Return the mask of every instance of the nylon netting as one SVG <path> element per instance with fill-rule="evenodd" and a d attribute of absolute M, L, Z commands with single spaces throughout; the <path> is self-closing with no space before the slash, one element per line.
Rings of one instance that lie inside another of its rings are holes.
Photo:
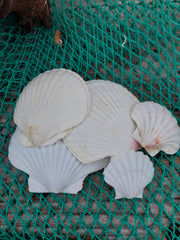
<path fill-rule="evenodd" d="M 91 174 L 84 180 L 83 190 L 76 195 L 66 194 L 35 194 L 29 193 L 27 183 L 28 175 L 12 167 L 8 159 L 8 147 L 11 136 L 15 128 L 13 121 L 13 111 L 18 97 L 24 86 L 39 73 L 55 68 L 68 68 L 80 74 L 85 80 L 98 79 L 108 79 L 121 84 L 126 87 L 138 97 L 140 101 L 153 100 L 167 107 L 177 119 L 179 123 L 180 91 L 180 31 L 179 27 L 180 11 L 180 5 L 177 0 L 123 0 L 119 1 L 113 0 L 100 1 L 66 0 L 53 0 L 51 5 L 52 26 L 49 30 L 37 23 L 32 33 L 25 34 L 16 22 L 16 17 L 12 14 L 0 22 L 0 89 L 1 109 L 0 122 L 1 126 L 0 145 L 0 239 L 122 239 L 179 239 L 180 229 L 180 150 L 177 154 L 170 156 L 162 152 L 152 159 L 155 167 L 155 174 L 152 182 L 144 191 L 143 199 L 122 200 L 114 200 L 114 189 L 105 183 L 102 172 Z M 63 47 L 59 44 L 53 45 L 54 34 L 58 28 L 61 32 L 61 37 L 63 41 Z"/>

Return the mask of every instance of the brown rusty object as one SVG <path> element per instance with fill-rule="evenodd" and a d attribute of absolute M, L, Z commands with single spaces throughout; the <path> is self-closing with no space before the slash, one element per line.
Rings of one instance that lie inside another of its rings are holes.
<path fill-rule="evenodd" d="M 42 22 L 46 27 L 50 27 L 51 25 L 50 13 L 49 0 L 4 0 L 0 0 L 0 19 L 2 19 L 6 17 L 10 12 L 14 12 L 18 15 L 20 19 L 19 23 L 22 27 L 24 31 L 28 32 L 32 31 L 34 23 L 38 20 Z"/>
<path fill-rule="evenodd" d="M 63 45 L 63 42 L 61 38 L 61 33 L 59 29 L 55 32 L 54 39 L 54 44 L 57 45 L 55 44 L 60 44 L 62 48 Z"/>

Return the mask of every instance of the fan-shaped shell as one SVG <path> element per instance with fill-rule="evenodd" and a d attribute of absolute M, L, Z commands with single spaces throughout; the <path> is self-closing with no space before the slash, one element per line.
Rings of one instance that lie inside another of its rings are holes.
<path fill-rule="evenodd" d="M 152 157 L 162 150 L 168 154 L 173 154 L 177 152 L 179 148 L 180 142 L 180 129 L 177 124 L 177 120 L 172 116 L 171 112 L 164 107 L 157 103 L 148 101 L 147 102 L 139 103 L 133 108 L 131 115 L 132 119 L 137 123 L 137 127 L 132 136 L 135 140 L 141 144 Z"/>
<path fill-rule="evenodd" d="M 132 109 L 138 102 L 137 98 L 132 95 L 127 89 L 118 84 L 107 81 L 99 80 L 93 80 L 86 83 L 90 94 L 91 101 L 91 105 L 89 113 L 87 117 L 83 123 L 77 127 L 72 130 L 72 132 L 63 140 L 68 147 L 79 160 L 86 163 L 101 159 L 108 156 L 113 156 L 118 154 L 129 149 L 137 149 L 138 145 L 131 136 L 135 129 L 135 125 L 133 120 L 131 119 L 130 114 Z"/>
<path fill-rule="evenodd" d="M 26 146 L 34 145 L 37 146 L 44 146 L 49 145 L 64 137 L 69 133 L 71 128 L 81 123 L 85 118 L 88 113 L 90 104 L 89 94 L 86 85 L 81 77 L 77 74 L 69 70 L 63 69 L 56 69 L 47 71 L 39 75 L 30 82 L 23 90 L 16 104 L 14 116 L 14 121 L 21 130 L 21 143 Z"/>
<path fill-rule="evenodd" d="M 115 188 L 116 198 L 115 196 L 116 199 L 123 198 L 142 198 L 143 190 L 151 181 L 153 177 L 154 173 L 154 169 L 153 165 L 148 156 L 147 156 L 141 152 L 135 152 L 134 150 L 130 150 L 118 156 L 111 158 L 110 162 L 104 171 L 104 177 L 106 182 L 110 185 Z"/>
<path fill-rule="evenodd" d="M 52 192 L 57 193 L 61 192 L 66 193 L 76 193 L 81 190 L 84 178 L 90 173 L 98 170 L 104 167 L 108 164 L 109 160 L 108 159 L 104 159 L 100 161 L 89 164 L 84 164 L 75 158 L 65 145 L 63 141 L 58 141 L 54 144 L 46 147 L 25 147 L 21 145 L 19 140 L 20 130 L 17 128 L 11 139 L 9 147 L 9 158 L 12 165 L 21 170 L 25 172 L 29 175 L 29 190 L 32 192 Z"/>

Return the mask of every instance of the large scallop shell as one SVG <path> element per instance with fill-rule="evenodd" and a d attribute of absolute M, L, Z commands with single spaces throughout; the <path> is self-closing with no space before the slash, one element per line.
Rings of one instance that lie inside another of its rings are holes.
<path fill-rule="evenodd" d="M 69 133 L 71 128 L 79 124 L 84 120 L 88 113 L 90 104 L 89 94 L 86 85 L 81 77 L 77 74 L 69 70 L 63 69 L 56 69 L 47 71 L 39 75 L 28 84 L 23 90 L 16 104 L 14 116 L 14 121 L 21 130 L 22 131 L 21 138 L 21 143 L 26 146 L 34 145 L 37 146 L 44 146 L 49 145 L 64 137 Z"/>
<path fill-rule="evenodd" d="M 72 130 L 72 131 L 64 140 L 65 143 L 75 156 L 82 162 L 86 163 L 98 160 L 108 156 L 114 156 L 120 153 L 129 149 L 137 149 L 138 145 L 131 136 L 135 129 L 135 124 L 130 115 L 132 109 L 138 102 L 137 98 L 130 93 L 127 89 L 118 84 L 107 81 L 101 80 L 93 80 L 87 83 L 88 89 L 90 94 L 91 102 L 90 110 L 88 115 L 84 122 L 80 125 Z"/>
<path fill-rule="evenodd" d="M 143 192 L 143 188 L 150 183 L 153 177 L 154 173 L 154 169 L 153 165 L 148 156 L 141 152 L 135 152 L 134 150 L 130 150 L 118 156 L 111 158 L 110 162 L 104 171 L 104 178 L 106 182 L 110 185 L 115 188 L 115 192 L 116 194 L 115 198 L 117 199 L 124 198 L 142 198 Z"/>
<path fill-rule="evenodd" d="M 133 108 L 131 115 L 132 119 L 137 123 L 137 127 L 132 136 L 135 140 L 141 144 L 148 153 L 152 156 L 156 155 L 161 150 L 169 154 L 173 154 L 177 152 L 179 148 L 180 142 L 180 129 L 177 124 L 177 120 L 172 116 L 171 112 L 164 107 L 157 103 L 148 101 L 147 102 L 139 103 Z"/>
<path fill-rule="evenodd" d="M 63 141 L 58 141 L 54 144 L 46 147 L 25 147 L 21 145 L 19 140 L 20 130 L 17 128 L 11 139 L 9 147 L 9 158 L 12 165 L 21 170 L 25 172 L 29 175 L 29 192 L 49 192 L 60 193 L 58 192 L 67 193 L 76 193 L 81 190 L 84 178 L 90 173 L 101 169 L 107 165 L 109 161 L 107 158 L 99 161 L 88 164 L 84 164 L 75 158 L 65 145 Z"/>

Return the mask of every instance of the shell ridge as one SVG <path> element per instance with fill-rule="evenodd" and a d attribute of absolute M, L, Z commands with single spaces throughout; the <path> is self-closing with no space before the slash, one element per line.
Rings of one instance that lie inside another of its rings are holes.
<path fill-rule="evenodd" d="M 56 143 L 53 145 L 54 149 L 54 153 L 55 157 L 53 158 L 54 164 L 56 166 L 60 165 L 59 166 L 60 169 L 62 167 L 62 163 L 60 162 L 60 158 L 58 148 L 58 143 Z M 56 169 L 56 171 L 55 175 L 57 176 L 56 179 L 56 184 L 58 185 L 60 181 L 60 174 L 58 173 L 58 169 Z M 54 174 L 53 169 L 53 164 L 51 165 L 51 169 L 50 171 L 52 175 Z M 51 157 L 52 159 L 50 152 L 49 153 L 49 158 L 51 162 Z"/>
<path fill-rule="evenodd" d="M 131 109 L 129 110 L 128 111 L 129 107 L 125 107 L 124 110 L 125 110 L 124 115 L 126 116 L 126 120 L 125 122 L 125 118 L 118 112 L 120 111 L 115 111 L 116 108 L 114 107 L 116 106 L 114 102 L 112 102 L 112 114 L 116 117 L 114 118 L 118 120 L 115 123 L 118 127 L 119 125 L 118 121 L 121 121 L 122 126 L 123 125 L 127 125 L 126 123 L 127 119 L 128 119 L 128 123 L 132 125 L 130 128 L 134 128 L 133 127 L 135 128 L 135 124 L 131 121 L 130 116 Z M 113 95 L 119 100 L 117 101 L 120 101 L 119 96 L 119 94 L 117 94 L 116 90 Z M 132 104 L 129 100 L 129 103 L 126 105 L 132 105 Z M 125 99 L 124 98 L 125 103 L 127 103 Z M 111 97 L 109 96 L 111 98 L 113 97 L 111 94 Z M 122 99 L 122 94 L 121 97 Z M 122 132 L 122 129 L 121 130 Z"/>
<path fill-rule="evenodd" d="M 35 159 L 37 160 L 33 162 L 28 162 L 28 169 L 31 169 L 30 173 L 29 171 L 29 176 L 32 176 L 34 178 L 35 175 L 42 176 L 41 172 L 39 170 L 39 166 L 41 166 L 39 162 L 40 159 L 41 161 L 41 157 L 37 156 L 39 157 Z M 24 149 L 25 154 L 31 158 L 33 159 L 34 157 L 33 155 L 37 153 L 36 149 L 32 149 L 34 150 L 32 151 L 29 149 Z M 22 147 L 21 149 L 23 150 Z"/>
<path fill-rule="evenodd" d="M 59 157 L 61 157 L 62 165 L 62 170 L 64 173 L 64 175 L 60 174 L 62 175 L 59 175 L 59 182 L 64 183 L 64 179 L 68 179 L 69 167 L 71 164 L 72 163 L 71 154 L 70 152 L 66 152 L 66 150 L 67 150 L 65 146 L 61 144 L 62 146 L 61 152 L 61 156 Z M 64 166 L 67 166 L 67 168 L 65 172 Z M 65 161 L 65 160 L 65 155 L 67 158 L 67 161 Z M 67 163 L 68 161 L 68 165 Z M 66 155 L 67 153 L 67 156 Z"/>

